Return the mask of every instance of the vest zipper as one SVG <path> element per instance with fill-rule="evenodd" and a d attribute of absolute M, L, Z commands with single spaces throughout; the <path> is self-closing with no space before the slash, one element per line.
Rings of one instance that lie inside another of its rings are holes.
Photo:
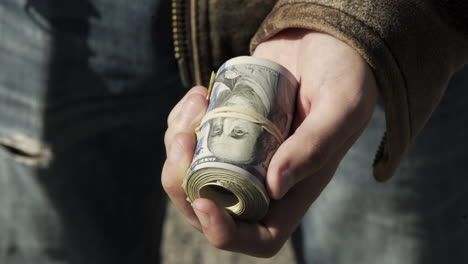
<path fill-rule="evenodd" d="M 186 87 L 190 87 L 193 83 L 192 77 L 191 62 L 189 61 L 191 57 L 191 49 L 190 40 L 191 36 L 190 31 L 191 26 L 190 23 L 190 6 L 191 0 L 172 0 L 172 27 L 173 37 L 174 55 L 178 65 L 180 77 L 182 84 Z"/>

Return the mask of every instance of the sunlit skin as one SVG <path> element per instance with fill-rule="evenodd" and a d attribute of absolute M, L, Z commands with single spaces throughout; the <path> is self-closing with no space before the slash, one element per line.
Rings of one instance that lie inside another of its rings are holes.
<path fill-rule="evenodd" d="M 377 96 L 377 88 L 372 71 L 363 58 L 353 49 L 345 43 L 329 35 L 310 30 L 289 29 L 262 43 L 256 48 L 253 55 L 274 61 L 286 67 L 299 81 L 294 120 L 291 135 L 280 146 L 271 159 L 265 181 L 265 186 L 272 199 L 268 213 L 260 222 L 246 222 L 233 219 L 224 209 L 208 199 L 201 198 L 189 203 L 181 186 L 183 178 L 191 162 L 196 143 L 195 129 L 206 111 L 207 105 L 205 87 L 194 87 L 175 107 L 169 116 L 165 142 L 168 155 L 162 173 L 162 185 L 176 206 L 193 226 L 201 231 L 213 246 L 226 250 L 262 257 L 272 256 L 279 250 L 300 222 L 304 214 L 332 178 L 338 165 L 345 154 L 363 131 L 374 110 Z"/>

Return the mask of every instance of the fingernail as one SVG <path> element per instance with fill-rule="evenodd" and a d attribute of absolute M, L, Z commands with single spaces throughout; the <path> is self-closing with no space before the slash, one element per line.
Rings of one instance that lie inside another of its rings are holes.
<path fill-rule="evenodd" d="M 210 224 L 210 220 L 209 215 L 194 208 L 194 211 L 197 216 L 200 223 L 203 227 L 208 227 Z"/>
<path fill-rule="evenodd" d="M 292 187 L 295 183 L 294 177 L 292 172 L 291 169 L 288 168 L 283 171 L 281 177 L 282 181 L 281 181 L 283 186 L 280 189 L 282 190 L 280 196 L 283 197 Z"/>

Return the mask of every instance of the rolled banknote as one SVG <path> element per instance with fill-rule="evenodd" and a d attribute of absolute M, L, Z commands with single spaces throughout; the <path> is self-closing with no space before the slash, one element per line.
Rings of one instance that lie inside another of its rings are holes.
<path fill-rule="evenodd" d="M 264 185 L 267 169 L 272 156 L 279 146 L 288 135 L 294 109 L 296 92 L 298 84 L 293 75 L 285 68 L 278 64 L 271 61 L 255 57 L 244 56 L 231 59 L 224 63 L 218 71 L 209 89 L 209 105 L 208 110 L 197 131 L 197 144 L 191 165 L 183 182 L 183 187 L 188 197 L 189 203 L 200 197 L 211 199 L 222 206 L 237 218 L 248 220 L 258 220 L 264 217 L 269 207 L 269 198 Z"/>

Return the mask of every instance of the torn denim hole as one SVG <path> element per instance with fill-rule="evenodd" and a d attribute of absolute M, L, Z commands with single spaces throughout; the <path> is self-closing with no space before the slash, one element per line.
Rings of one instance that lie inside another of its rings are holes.
<path fill-rule="evenodd" d="M 50 148 L 44 144 L 37 140 L 23 134 L 15 133 L 8 136 L 0 136 L 0 146 L 7 150 L 11 154 L 12 154 L 15 160 L 19 163 L 27 165 L 32 166 L 46 167 L 51 161 L 52 155 Z"/>

